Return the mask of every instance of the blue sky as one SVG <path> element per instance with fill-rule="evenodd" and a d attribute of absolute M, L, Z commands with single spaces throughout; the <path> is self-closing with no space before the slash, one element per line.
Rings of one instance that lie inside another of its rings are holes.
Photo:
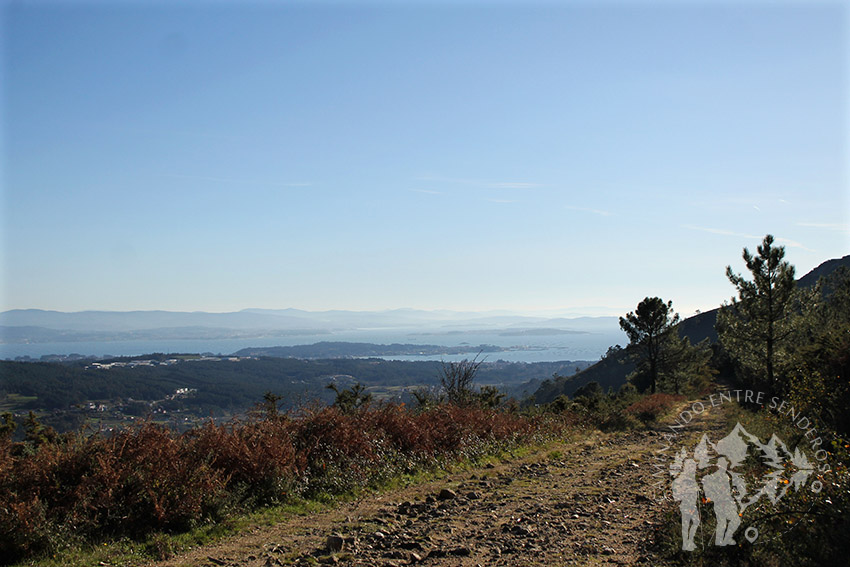
<path fill-rule="evenodd" d="M 850 253 L 848 170 L 848 4 L 841 2 L 621 2 L 223 3 L 3 3 L 2 308 L 230 311 L 249 307 L 322 309 L 565 309 L 602 315 L 631 309 L 646 295 L 659 295 L 684 314 L 712 308 L 734 293 L 723 272 L 727 263 L 742 272 L 741 249 L 754 249 L 766 232 L 779 238 L 800 275 L 827 259 Z"/>

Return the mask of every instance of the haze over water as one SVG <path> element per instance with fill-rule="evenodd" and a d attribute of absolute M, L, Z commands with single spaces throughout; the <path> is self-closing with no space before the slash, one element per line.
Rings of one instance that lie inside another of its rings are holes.
<path fill-rule="evenodd" d="M 363 342 L 379 344 L 432 344 L 451 347 L 468 344 L 471 348 L 470 354 L 438 356 L 393 356 L 397 360 L 458 360 L 474 356 L 478 352 L 473 347 L 483 344 L 518 348 L 510 351 L 481 354 L 488 361 L 539 362 L 569 360 L 596 360 L 613 344 L 625 344 L 626 339 L 619 330 L 569 334 L 540 335 L 523 337 L 504 336 L 498 331 L 481 331 L 446 334 L 421 333 L 413 329 L 397 330 L 371 330 L 349 331 L 330 334 L 242 339 L 102 341 L 85 341 L 23 344 L 0 344 L 0 358 L 8 359 L 23 356 L 35 358 L 52 354 L 66 354 L 132 356 L 156 352 L 169 353 L 201 353 L 230 354 L 247 347 L 292 346 L 327 341 Z"/>

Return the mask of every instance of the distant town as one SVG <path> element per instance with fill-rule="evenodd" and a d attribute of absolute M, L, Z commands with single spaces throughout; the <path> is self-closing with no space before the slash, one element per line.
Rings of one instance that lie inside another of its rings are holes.
<path fill-rule="evenodd" d="M 225 357 L 217 356 L 199 355 L 201 356 L 188 356 L 176 358 L 170 358 L 163 360 L 147 359 L 123 361 L 95 362 L 85 367 L 87 369 L 97 369 L 108 370 L 116 368 L 129 368 L 144 367 L 169 366 L 185 362 L 218 362 L 222 361 L 233 362 L 238 362 L 246 360 L 256 360 L 256 357 L 246 356 L 229 356 Z"/>

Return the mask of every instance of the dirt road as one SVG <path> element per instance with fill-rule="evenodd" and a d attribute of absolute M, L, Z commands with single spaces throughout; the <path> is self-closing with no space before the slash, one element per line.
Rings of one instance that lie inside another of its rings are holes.
<path fill-rule="evenodd" d="M 662 442 L 656 431 L 608 433 L 592 432 L 573 440 L 555 443 L 534 453 L 393 492 L 369 496 L 322 513 L 296 517 L 272 527 L 260 528 L 164 562 L 159 567 L 196 566 L 250 566 L 334 564 L 372 566 L 421 565 L 425 566 L 526 565 L 654 565 L 659 563 L 652 552 L 654 536 L 662 526 L 662 513 L 674 505 L 655 500 L 651 463 Z M 719 426 L 721 414 L 705 414 L 691 428 L 691 437 Z"/>

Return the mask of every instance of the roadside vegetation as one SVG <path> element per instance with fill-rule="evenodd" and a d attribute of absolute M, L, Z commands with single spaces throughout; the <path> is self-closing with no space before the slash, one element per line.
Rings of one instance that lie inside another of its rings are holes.
<path fill-rule="evenodd" d="M 764 498 L 743 515 L 735 546 L 715 547 L 712 507 L 703 505 L 701 532 L 704 543 L 695 551 L 683 552 L 679 508 L 671 504 L 656 540 L 658 557 L 671 564 L 692 565 L 811 566 L 846 565 L 850 550 L 850 473 L 847 468 L 850 453 L 850 270 L 842 266 L 821 278 L 814 286 L 796 287 L 793 267 L 785 259 L 785 249 L 768 234 L 753 254 L 745 248 L 742 255 L 748 274 L 737 274 L 730 265 L 725 272 L 737 295 L 718 309 L 716 327 L 719 340 L 711 345 L 707 340 L 695 345 L 679 335 L 679 318 L 669 301 L 649 296 L 619 322 L 631 341 L 625 348 L 613 347 L 598 365 L 602 376 L 614 375 L 626 365 L 632 369 L 624 386 L 604 390 L 596 380 L 576 387 L 571 397 L 560 395 L 550 406 L 576 412 L 604 431 L 648 427 L 660 430 L 674 418 L 670 413 L 688 399 L 706 399 L 720 381 L 725 389 L 747 389 L 764 394 L 764 400 L 777 400 L 777 405 L 743 403 L 727 413 L 727 432 L 738 422 L 765 443 L 775 434 L 791 448 L 802 447 L 817 468 L 812 480 L 819 490 L 791 488 L 777 503 Z M 748 543 L 743 534 L 751 526 L 764 536 L 757 546 Z M 569 379 L 549 382 L 550 391 Z"/>
<path fill-rule="evenodd" d="M 667 530 L 660 541 L 659 553 L 673 563 L 685 565 L 745 565 L 762 566 L 785 565 L 811 566 L 846 565 L 850 550 L 850 475 L 846 466 L 850 460 L 850 331 L 850 271 L 842 266 L 810 287 L 796 288 L 793 267 L 784 259 L 785 247 L 775 246 L 772 235 L 765 236 L 755 255 L 745 248 L 742 256 L 749 275 L 739 275 L 729 266 L 725 272 L 738 295 L 719 309 L 716 326 L 720 342 L 714 350 L 713 366 L 727 371 L 723 377 L 731 387 L 765 393 L 765 404 L 744 403 L 728 412 L 727 432 L 737 423 L 766 443 L 774 435 L 783 440 L 792 451 L 799 447 L 809 454 L 814 470 L 811 487 L 792 486 L 778 502 L 758 501 L 742 518 L 735 546 L 713 546 L 714 517 L 705 509 L 704 544 L 692 552 L 682 552 L 677 510 L 668 514 Z M 749 544 L 743 536 L 749 527 L 759 534 L 758 545 Z"/>
<path fill-rule="evenodd" d="M 701 525 L 698 532 L 696 550 L 687 552 L 682 551 L 681 517 L 679 507 L 672 504 L 660 522 L 661 530 L 656 534 L 655 549 L 658 558 L 672 565 L 734 567 L 740 565 L 759 567 L 786 565 L 818 567 L 845 566 L 850 552 L 850 544 L 846 535 L 850 526 L 850 481 L 847 465 L 850 460 L 850 449 L 845 441 L 831 432 L 824 430 L 829 468 L 824 471 L 817 470 L 807 484 L 798 489 L 791 484 L 782 498 L 775 503 L 764 497 L 746 510 L 735 536 L 737 545 L 722 547 L 714 545 L 716 521 L 710 503 L 701 503 Z M 730 431 L 738 422 L 750 433 L 765 441 L 775 435 L 788 444 L 788 448 L 800 447 L 812 457 L 809 441 L 786 415 L 771 413 L 759 407 L 731 404 L 723 407 L 726 422 L 725 431 Z M 753 482 L 764 473 L 764 465 L 751 456 L 740 471 Z M 745 534 L 753 529 L 757 539 L 750 543 Z M 817 492 L 811 489 L 814 482 L 819 483 Z"/>

